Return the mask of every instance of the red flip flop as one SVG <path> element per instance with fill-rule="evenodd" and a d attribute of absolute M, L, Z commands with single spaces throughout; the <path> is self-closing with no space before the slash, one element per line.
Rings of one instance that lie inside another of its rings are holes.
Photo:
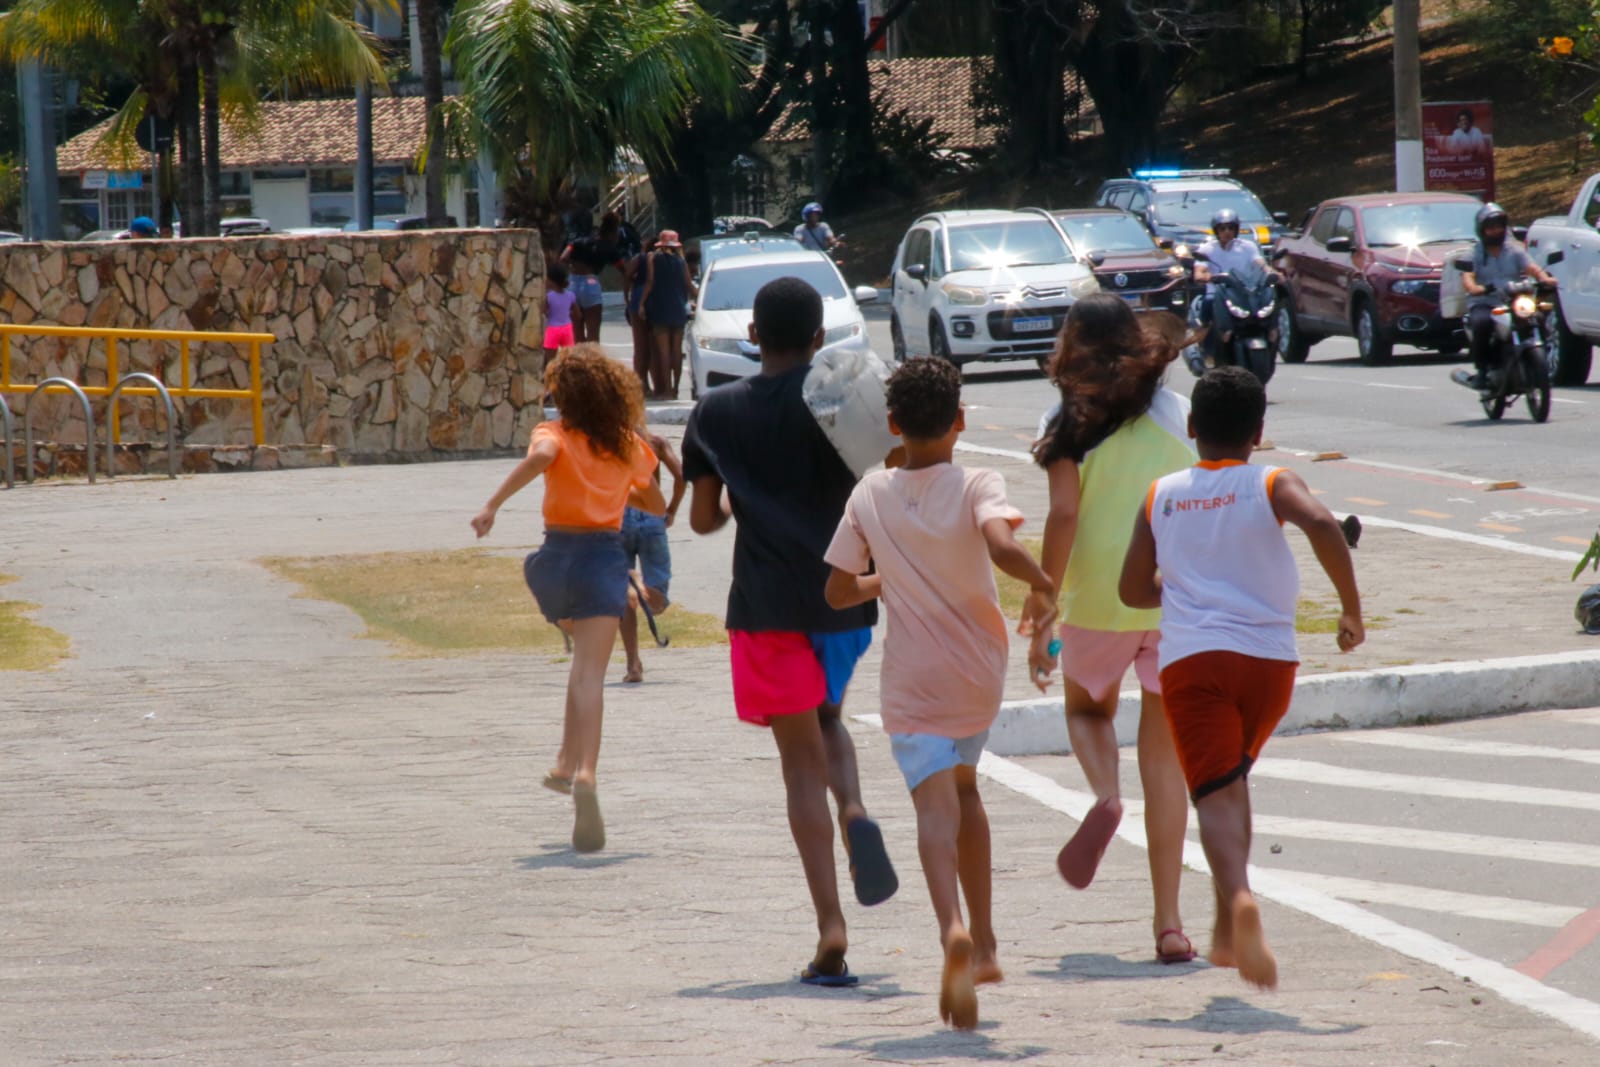
<path fill-rule="evenodd" d="M 1197 955 L 1190 940 L 1180 928 L 1168 928 L 1160 932 L 1156 937 L 1157 961 L 1163 964 L 1178 964 L 1192 962 Z M 1181 938 L 1184 942 L 1185 948 L 1177 952 L 1166 953 L 1162 952 L 1160 947 L 1162 942 L 1168 935 L 1174 935 Z"/>
<path fill-rule="evenodd" d="M 1057 863 L 1062 876 L 1073 888 L 1086 889 L 1092 882 L 1100 861 L 1120 822 L 1121 812 L 1112 808 L 1115 803 L 1120 810 L 1120 805 L 1110 797 L 1096 804 L 1085 817 L 1078 830 L 1059 852 Z"/>

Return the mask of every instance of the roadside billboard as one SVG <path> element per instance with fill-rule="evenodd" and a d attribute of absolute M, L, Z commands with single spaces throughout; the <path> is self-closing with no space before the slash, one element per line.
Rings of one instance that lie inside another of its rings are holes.
<path fill-rule="evenodd" d="M 1466 192 L 1486 201 L 1495 197 L 1492 103 L 1488 101 L 1458 101 L 1454 102 L 1424 102 L 1422 108 L 1425 184 L 1427 190 Z"/>

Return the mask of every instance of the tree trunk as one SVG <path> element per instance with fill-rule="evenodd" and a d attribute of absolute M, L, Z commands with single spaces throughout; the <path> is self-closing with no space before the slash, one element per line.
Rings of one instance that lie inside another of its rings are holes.
<path fill-rule="evenodd" d="M 185 235 L 190 237 L 204 231 L 204 174 L 201 132 L 201 108 L 199 74 L 195 58 L 187 53 L 178 63 L 177 122 L 180 162 L 180 213 Z"/>
<path fill-rule="evenodd" d="M 437 0 L 416 0 L 416 17 L 422 66 L 421 75 L 427 111 L 426 147 L 424 170 L 425 210 L 429 226 L 444 226 L 447 219 L 444 182 L 445 176 L 443 103 L 444 99 L 438 5 Z"/>
<path fill-rule="evenodd" d="M 832 9 L 832 97 L 835 108 L 834 115 L 839 122 L 836 158 L 839 164 L 827 187 L 818 190 L 831 211 L 846 211 L 871 198 L 872 193 L 881 183 L 881 162 L 877 154 L 874 126 L 875 109 L 869 72 L 866 30 L 857 0 L 836 0 Z"/>
<path fill-rule="evenodd" d="M 808 12 L 808 48 L 810 64 L 809 96 L 811 108 L 810 120 L 812 160 L 811 170 L 812 195 L 820 197 L 825 188 L 831 183 L 833 166 L 833 143 L 832 139 L 834 118 L 832 82 L 828 74 L 826 36 L 828 25 L 828 0 L 811 0 Z"/>
<path fill-rule="evenodd" d="M 220 235 L 220 222 L 222 215 L 220 150 L 220 102 L 216 53 L 214 47 L 206 47 L 199 59 L 203 97 L 203 137 L 204 236 L 214 237 Z"/>
<path fill-rule="evenodd" d="M 711 233 L 713 214 L 711 168 L 702 147 L 708 139 L 693 129 L 684 129 L 675 136 L 670 160 L 647 160 L 647 167 L 657 202 L 657 220 L 660 227 L 676 229 L 689 235 Z"/>
<path fill-rule="evenodd" d="M 1181 56 L 1143 35 L 1132 12 L 1125 5 L 1117 5 L 1096 22 L 1074 61 L 1098 112 L 1104 131 L 1105 162 L 1113 174 L 1152 161 L 1158 152 L 1160 120 L 1178 72 Z"/>
<path fill-rule="evenodd" d="M 171 144 L 169 142 L 158 154 L 157 171 L 154 176 L 157 190 L 157 223 L 159 231 L 164 235 L 170 234 L 174 216 L 175 201 L 179 189 Z"/>
<path fill-rule="evenodd" d="M 998 82 L 1008 123 L 1004 146 L 1016 171 L 1025 174 L 1036 173 L 1041 166 L 1065 155 L 1068 144 L 1064 123 L 1065 105 L 1064 75 L 1068 64 L 1069 40 L 1053 19 L 1026 18 L 1017 13 L 995 19 L 995 53 Z"/>
<path fill-rule="evenodd" d="M 1299 0 L 1299 33 L 1296 65 L 1298 82 L 1304 85 L 1308 80 L 1308 56 L 1311 33 L 1312 5 L 1311 0 Z"/>

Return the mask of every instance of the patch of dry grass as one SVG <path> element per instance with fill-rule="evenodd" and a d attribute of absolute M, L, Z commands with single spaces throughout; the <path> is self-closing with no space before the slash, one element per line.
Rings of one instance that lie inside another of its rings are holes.
<path fill-rule="evenodd" d="M 260 561 L 277 575 L 299 584 L 304 596 L 340 603 L 358 615 L 368 627 L 365 637 L 388 642 L 403 654 L 415 656 L 469 655 L 492 651 L 534 651 L 552 655 L 564 655 L 565 645 L 559 631 L 543 619 L 522 578 L 522 560 L 478 549 L 443 552 L 393 553 L 297 558 L 275 557 Z M 673 607 L 657 620 L 662 632 L 671 638 L 671 648 L 705 647 L 727 641 L 721 619 Z M 649 636 L 641 618 L 642 639 L 648 647 Z"/>
<path fill-rule="evenodd" d="M 0 670 L 42 670 L 53 666 L 68 655 L 70 643 L 65 635 L 51 628 L 36 624 L 26 617 L 29 612 L 37 609 L 38 605 L 19 601 L 0 601 Z M 0 585 L 16 580 L 15 576 L 0 574 Z"/>

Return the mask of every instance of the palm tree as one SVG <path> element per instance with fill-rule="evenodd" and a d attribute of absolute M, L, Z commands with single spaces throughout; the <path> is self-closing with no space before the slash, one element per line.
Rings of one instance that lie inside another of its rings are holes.
<path fill-rule="evenodd" d="M 426 111 L 426 138 L 423 151 L 423 165 L 426 215 L 429 226 L 442 226 L 446 218 L 444 189 L 445 137 L 444 94 L 438 0 L 415 0 L 416 23 L 412 30 L 417 34 L 422 68 L 420 72 Z"/>
<path fill-rule="evenodd" d="M 474 124 L 501 173 L 508 175 L 508 212 L 542 229 L 547 247 L 559 244 L 559 210 L 575 175 L 607 172 L 618 148 L 626 145 L 645 155 L 667 153 L 672 132 L 682 124 L 689 105 L 701 99 L 732 108 L 751 69 L 753 54 L 748 40 L 690 0 L 466 0 L 457 9 L 446 45 L 464 89 L 453 120 Z"/>

